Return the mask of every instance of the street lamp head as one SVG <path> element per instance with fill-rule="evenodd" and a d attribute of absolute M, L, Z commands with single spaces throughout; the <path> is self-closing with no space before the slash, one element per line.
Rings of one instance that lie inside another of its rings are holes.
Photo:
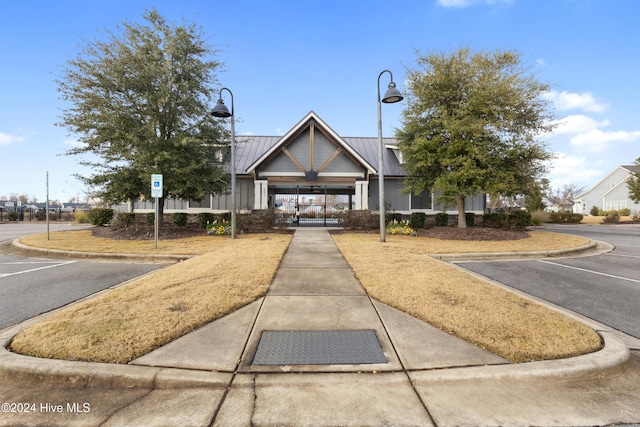
<path fill-rule="evenodd" d="M 396 88 L 396 84 L 392 81 L 388 83 L 388 88 L 380 102 L 387 103 L 394 103 L 402 101 L 403 97 L 399 90 Z"/>
<path fill-rule="evenodd" d="M 223 118 L 227 118 L 233 115 L 231 114 L 221 98 L 219 98 L 216 105 L 210 114 L 214 117 Z"/>

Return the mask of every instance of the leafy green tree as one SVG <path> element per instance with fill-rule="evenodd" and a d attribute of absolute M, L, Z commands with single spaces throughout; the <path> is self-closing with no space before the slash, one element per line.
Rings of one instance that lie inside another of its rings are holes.
<path fill-rule="evenodd" d="M 553 114 L 544 95 L 549 89 L 548 85 L 540 82 L 522 66 L 518 52 L 505 51 L 471 53 L 467 47 L 450 54 L 434 53 L 424 56 L 418 54 L 418 69 L 409 69 L 407 82 L 408 92 L 406 107 L 403 111 L 403 125 L 396 135 L 406 161 L 408 190 L 417 194 L 425 190 L 435 190 L 439 200 L 450 206 L 458 206 L 458 227 L 466 227 L 464 208 L 465 197 L 480 192 L 510 196 L 527 193 L 546 170 L 546 163 L 552 156 L 538 137 L 552 129 Z"/>
<path fill-rule="evenodd" d="M 627 186 L 629 191 L 629 197 L 636 203 L 640 203 L 640 181 L 639 176 L 640 172 L 640 157 L 636 159 L 635 164 L 636 168 L 636 172 L 631 175 L 627 182 Z"/>
<path fill-rule="evenodd" d="M 109 204 L 135 199 L 141 195 L 151 198 L 151 174 L 163 174 L 163 196 L 159 202 L 162 215 L 165 197 L 201 200 L 206 195 L 227 191 L 229 179 L 222 165 L 216 162 L 216 153 L 228 139 L 223 122 L 207 118 L 215 94 L 216 72 L 223 64 L 212 59 L 218 53 L 205 44 L 200 28 L 192 24 L 187 26 L 168 23 L 154 9 L 145 13 L 143 25 L 126 22 L 118 27 L 119 35 L 108 31 L 104 40 L 88 42 L 77 57 L 66 62 L 63 77 L 57 80 L 60 97 L 70 105 L 63 112 L 61 125 L 79 137 L 80 146 L 67 150 L 67 155 L 81 155 L 80 163 L 92 167 L 93 176 L 76 176 L 90 187 L 95 188 L 102 201 Z"/>

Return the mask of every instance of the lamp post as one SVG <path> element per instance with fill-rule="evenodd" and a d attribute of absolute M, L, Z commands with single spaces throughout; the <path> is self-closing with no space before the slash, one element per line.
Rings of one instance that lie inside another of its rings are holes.
<path fill-rule="evenodd" d="M 384 148 L 382 138 L 382 128 L 381 107 L 381 103 L 395 103 L 401 101 L 403 97 L 393 81 L 393 77 L 391 71 L 385 70 L 378 75 L 377 108 L 378 130 L 378 169 L 379 191 L 379 212 L 380 234 L 380 241 L 385 243 L 386 239 L 385 214 L 384 197 L 384 183 L 383 160 L 383 156 Z M 387 90 L 382 98 L 380 95 L 380 79 L 385 72 L 389 73 L 390 79 Z"/>
<path fill-rule="evenodd" d="M 236 179 L 235 144 L 235 136 L 234 103 L 233 93 L 228 88 L 224 87 L 220 89 L 219 98 L 216 105 L 210 114 L 215 117 L 222 118 L 231 117 L 231 238 L 236 239 Z M 231 112 L 229 112 L 222 99 L 222 91 L 226 90 L 231 95 Z"/>

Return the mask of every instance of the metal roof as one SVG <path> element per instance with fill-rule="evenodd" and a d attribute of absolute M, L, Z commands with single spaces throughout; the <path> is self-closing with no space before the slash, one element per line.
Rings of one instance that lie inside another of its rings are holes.
<path fill-rule="evenodd" d="M 236 173 L 241 174 L 247 174 L 247 169 L 282 139 L 282 136 L 264 136 L 244 135 L 242 136 L 236 136 Z M 378 141 L 377 137 L 343 137 L 342 140 L 348 145 L 370 165 L 377 173 L 378 167 Z M 383 155 L 383 162 L 384 174 L 387 176 L 404 176 L 405 174 L 397 158 L 392 149 L 385 148 Z M 383 143 L 385 146 L 397 144 L 395 138 L 383 138 Z"/>

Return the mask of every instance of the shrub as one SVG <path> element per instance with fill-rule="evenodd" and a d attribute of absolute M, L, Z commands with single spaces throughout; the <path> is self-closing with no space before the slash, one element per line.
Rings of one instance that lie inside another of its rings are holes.
<path fill-rule="evenodd" d="M 613 213 L 609 213 L 603 218 L 603 222 L 609 224 L 614 224 L 619 222 L 620 220 L 620 214 L 616 212 L 615 213 L 611 212 Z"/>
<path fill-rule="evenodd" d="M 90 223 L 90 219 L 87 212 L 85 211 L 77 211 L 73 213 L 74 221 L 78 223 Z"/>
<path fill-rule="evenodd" d="M 197 220 L 199 227 L 203 228 L 207 228 L 208 224 L 209 224 L 215 221 L 215 217 L 213 213 L 203 212 L 197 214 Z"/>
<path fill-rule="evenodd" d="M 469 213 L 465 213 L 465 220 L 468 227 L 472 227 L 475 226 L 475 214 L 471 212 Z"/>
<path fill-rule="evenodd" d="M 396 222 L 401 222 L 402 220 L 402 214 L 394 212 L 390 212 L 385 215 L 385 224 L 389 224 L 395 221 Z"/>
<path fill-rule="evenodd" d="M 340 215 L 339 224 L 346 229 L 361 230 L 379 229 L 379 214 L 372 214 L 370 210 L 350 210 Z"/>
<path fill-rule="evenodd" d="M 146 214 L 146 224 L 150 226 L 154 226 L 155 220 L 155 213 L 153 212 L 151 212 Z"/>
<path fill-rule="evenodd" d="M 600 212 L 599 213 L 599 208 L 597 206 L 593 206 L 590 211 L 590 215 L 595 216 L 599 216 Z"/>
<path fill-rule="evenodd" d="M 620 216 L 630 216 L 631 211 L 630 210 L 629 208 L 622 208 L 624 209 L 620 209 L 619 212 Z"/>
<path fill-rule="evenodd" d="M 503 228 L 503 226 L 506 221 L 506 214 L 502 213 L 488 213 L 484 215 L 483 222 L 484 227 L 495 228 Z"/>
<path fill-rule="evenodd" d="M 426 215 L 424 212 L 412 212 L 411 215 L 410 221 L 410 225 L 413 229 L 417 229 L 424 228 L 425 225 Z"/>
<path fill-rule="evenodd" d="M 114 214 L 114 210 L 109 208 L 94 208 L 88 211 L 88 216 L 92 225 L 97 226 L 103 226 L 110 223 L 113 218 Z"/>
<path fill-rule="evenodd" d="M 10 221 L 18 221 L 19 216 L 20 216 L 18 212 L 14 211 L 12 211 L 7 213 L 7 219 Z"/>
<path fill-rule="evenodd" d="M 539 226 L 549 221 L 549 214 L 545 212 L 539 210 L 532 213 L 531 214 L 531 221 L 533 225 L 538 226 Z"/>
<path fill-rule="evenodd" d="M 528 211 L 524 210 L 515 210 L 507 213 L 507 221 L 509 229 L 524 229 L 532 224 L 531 219 L 531 215 Z"/>
<path fill-rule="evenodd" d="M 37 221 L 45 221 L 46 219 L 46 209 L 38 209 L 35 213 L 34 215 Z M 109 222 L 108 220 L 105 224 Z"/>
<path fill-rule="evenodd" d="M 435 215 L 435 226 L 447 226 L 448 224 L 449 216 L 448 214 L 444 212 L 440 212 Z"/>
<path fill-rule="evenodd" d="M 132 225 L 135 221 L 135 214 L 133 213 L 122 212 L 118 212 L 113 220 L 113 224 L 114 228 L 127 228 Z"/>
<path fill-rule="evenodd" d="M 172 223 L 177 226 L 179 227 L 183 227 L 187 225 L 188 216 L 187 213 L 179 212 L 177 212 L 172 214 Z"/>
<path fill-rule="evenodd" d="M 584 217 L 582 214 L 578 214 L 569 212 L 552 212 L 549 216 L 550 222 L 555 223 L 572 223 L 576 224 L 581 222 Z"/>

